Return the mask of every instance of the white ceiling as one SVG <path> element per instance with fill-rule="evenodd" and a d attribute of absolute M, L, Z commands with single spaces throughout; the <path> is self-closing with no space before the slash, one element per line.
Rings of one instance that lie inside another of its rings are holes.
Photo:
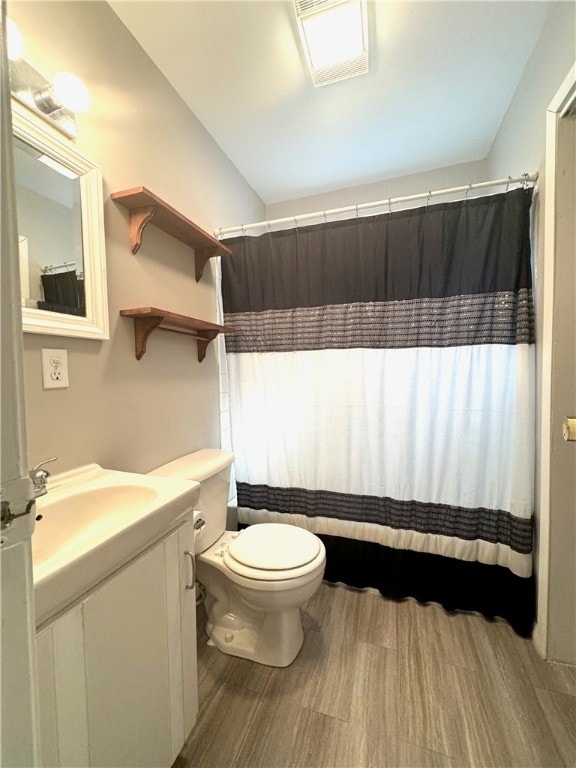
<path fill-rule="evenodd" d="M 201 1 L 197 0 L 121 1 L 109 0 L 112 8 L 265 203 L 272 203 L 485 158 L 496 134 L 552 6 L 551 2 L 517 1 L 404 2 L 370 1 L 370 73 L 319 88 L 313 86 L 301 48 L 291 2 Z"/>

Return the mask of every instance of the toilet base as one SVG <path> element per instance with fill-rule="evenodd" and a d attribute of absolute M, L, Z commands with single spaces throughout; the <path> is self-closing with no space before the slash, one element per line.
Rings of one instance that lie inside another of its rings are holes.
<path fill-rule="evenodd" d="M 209 637 L 209 643 L 225 654 L 248 659 L 261 664 L 277 667 L 286 667 L 292 663 L 302 647 L 304 636 L 299 607 L 277 613 L 262 613 L 260 626 L 246 626 L 242 620 L 230 612 L 218 616 L 218 603 L 215 603 L 209 613 L 206 629 Z"/>

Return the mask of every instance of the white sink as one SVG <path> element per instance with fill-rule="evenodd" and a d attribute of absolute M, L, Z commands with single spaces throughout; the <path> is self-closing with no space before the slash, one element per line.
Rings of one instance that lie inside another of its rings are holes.
<path fill-rule="evenodd" d="M 34 589 L 37 625 L 78 598 L 151 544 L 173 529 L 191 513 L 199 498 L 200 484 L 192 481 L 136 474 L 104 469 L 95 463 L 52 477 L 48 482 L 48 493 L 36 500 L 36 522 L 32 542 Z"/>

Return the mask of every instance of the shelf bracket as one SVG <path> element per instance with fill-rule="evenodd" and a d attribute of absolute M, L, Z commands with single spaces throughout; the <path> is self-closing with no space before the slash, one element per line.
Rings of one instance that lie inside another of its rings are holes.
<path fill-rule="evenodd" d="M 204 331 L 202 337 L 197 337 L 198 359 L 199 362 L 202 362 L 205 358 L 208 345 L 217 337 L 218 333 L 217 331 Z"/>
<path fill-rule="evenodd" d="M 195 276 L 196 282 L 200 282 L 203 275 L 204 269 L 206 264 L 212 256 L 217 255 L 217 249 L 213 248 L 201 249 L 196 247 L 195 252 Z"/>
<path fill-rule="evenodd" d="M 133 254 L 136 254 L 140 247 L 142 239 L 142 234 L 145 227 L 153 218 L 156 214 L 158 210 L 158 206 L 153 205 L 134 209 L 129 211 L 129 225 L 131 250 Z"/>
<path fill-rule="evenodd" d="M 161 325 L 163 317 L 134 317 L 135 349 L 136 359 L 140 360 L 146 352 L 146 347 L 148 338 L 153 331 Z"/>

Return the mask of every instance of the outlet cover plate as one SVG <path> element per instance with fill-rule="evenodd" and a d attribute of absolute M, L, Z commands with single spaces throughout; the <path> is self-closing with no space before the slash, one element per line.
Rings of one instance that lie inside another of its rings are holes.
<path fill-rule="evenodd" d="M 67 349 L 41 349 L 42 361 L 43 389 L 65 388 L 69 388 L 68 364 Z"/>

